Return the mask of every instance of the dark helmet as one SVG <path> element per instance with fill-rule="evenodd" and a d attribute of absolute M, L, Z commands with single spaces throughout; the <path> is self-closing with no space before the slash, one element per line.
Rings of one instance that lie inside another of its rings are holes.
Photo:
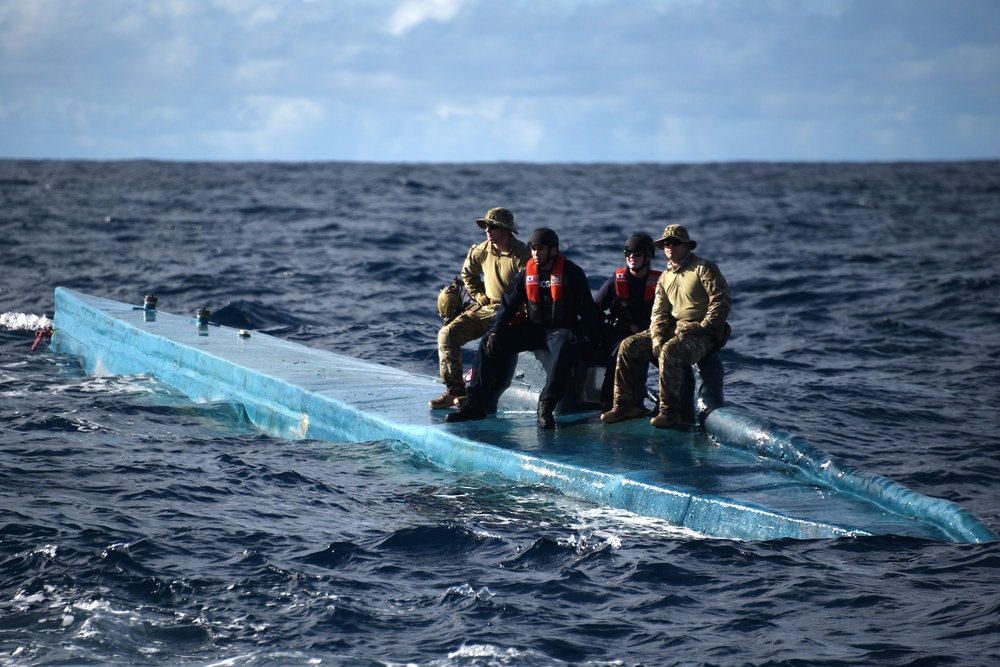
<path fill-rule="evenodd" d="M 627 239 L 624 245 L 624 250 L 627 256 L 630 252 L 638 251 L 643 252 L 647 258 L 651 258 L 654 254 L 654 241 L 648 234 L 634 234 Z"/>
<path fill-rule="evenodd" d="M 527 240 L 527 244 L 529 248 L 539 245 L 554 247 L 559 247 L 559 240 L 556 232 L 548 228 L 540 228 L 533 231 Z"/>

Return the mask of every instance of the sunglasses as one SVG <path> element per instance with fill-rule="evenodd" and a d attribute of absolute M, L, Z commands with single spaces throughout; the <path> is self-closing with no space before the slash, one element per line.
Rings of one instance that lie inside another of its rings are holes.
<path fill-rule="evenodd" d="M 670 239 L 663 240 L 662 243 L 665 246 L 677 246 L 682 244 L 682 242 L 675 238 L 668 238 Z"/>
<path fill-rule="evenodd" d="M 633 250 L 626 249 L 624 252 L 625 257 L 637 256 L 638 255 L 644 255 L 645 254 L 643 250 Z"/>

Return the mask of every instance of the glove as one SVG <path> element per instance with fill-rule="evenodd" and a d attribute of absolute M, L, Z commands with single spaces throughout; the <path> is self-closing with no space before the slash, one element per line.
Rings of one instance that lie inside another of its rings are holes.
<path fill-rule="evenodd" d="M 704 330 L 700 322 L 686 321 L 682 321 L 676 323 L 676 335 L 702 333 Z"/>
<path fill-rule="evenodd" d="M 494 332 L 493 334 L 489 334 L 484 342 L 484 351 L 488 357 L 494 357 L 497 350 L 497 346 L 496 335 Z"/>
<path fill-rule="evenodd" d="M 480 306 L 488 306 L 491 302 L 490 298 L 484 293 L 477 296 L 476 299 L 476 303 Z"/>

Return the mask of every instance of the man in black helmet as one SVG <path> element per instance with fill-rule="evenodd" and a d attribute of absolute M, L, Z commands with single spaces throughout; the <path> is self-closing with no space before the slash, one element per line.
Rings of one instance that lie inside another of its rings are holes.
<path fill-rule="evenodd" d="M 506 290 L 488 331 L 481 340 L 472 368 L 473 375 L 465 402 L 459 410 L 448 415 L 446 420 L 452 422 L 485 419 L 486 402 L 502 390 L 510 362 L 520 351 L 547 350 L 549 354 L 546 382 L 539 395 L 537 411 L 538 427 L 544 429 L 555 428 L 553 410 L 564 394 L 576 359 L 579 338 L 592 338 L 600 315 L 593 300 L 585 272 L 559 252 L 559 238 L 552 229 L 542 228 L 533 231 L 528 240 L 532 257 Z M 526 310 L 527 316 L 518 315 Z"/>
<path fill-rule="evenodd" d="M 661 272 L 650 269 L 654 253 L 654 241 L 648 234 L 632 234 L 624 243 L 626 266 L 618 269 L 603 285 L 595 298 L 599 310 L 606 313 L 600 347 L 605 365 L 605 373 L 600 398 L 602 412 L 612 409 L 616 362 L 619 348 L 624 339 L 649 327 L 657 282 Z M 645 387 L 645 376 L 641 380 L 643 391 Z"/>

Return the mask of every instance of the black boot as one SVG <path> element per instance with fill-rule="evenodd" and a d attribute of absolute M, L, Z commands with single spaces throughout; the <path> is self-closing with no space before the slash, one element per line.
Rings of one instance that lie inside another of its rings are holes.
<path fill-rule="evenodd" d="M 487 417 L 485 410 L 478 401 L 474 401 L 470 399 L 466 399 L 465 401 L 457 411 L 449 413 L 446 417 L 446 422 L 458 422 L 482 420 Z"/>
<path fill-rule="evenodd" d="M 553 413 L 553 407 L 551 402 L 539 400 L 537 408 L 537 420 L 538 428 L 546 430 L 556 429 Z"/>

